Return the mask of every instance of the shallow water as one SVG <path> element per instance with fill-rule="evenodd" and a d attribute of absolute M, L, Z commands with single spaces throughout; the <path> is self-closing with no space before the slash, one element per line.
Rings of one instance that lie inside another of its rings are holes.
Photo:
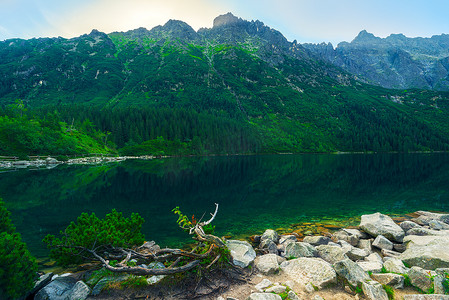
<path fill-rule="evenodd" d="M 47 252 L 40 240 L 48 233 L 54 234 L 64 228 L 82 212 L 94 212 L 101 217 L 114 208 L 128 215 L 132 212 L 138 212 L 146 219 L 143 230 L 148 240 L 154 240 L 162 246 L 180 246 L 191 239 L 176 225 L 176 216 L 170 211 L 178 205 L 187 216 L 194 214 L 197 220 L 205 213 L 205 219 L 214 209 L 214 203 L 221 204 L 215 223 L 218 235 L 243 236 L 261 232 L 267 228 L 277 228 L 300 222 L 330 220 L 342 220 L 378 211 L 389 214 L 399 214 L 422 210 L 449 211 L 449 154 L 363 154 L 327 155 L 305 154 L 299 155 L 235 156 L 223 157 L 174 158 L 148 161 L 129 161 L 93 166 L 60 166 L 50 170 L 19 170 L 15 172 L 0 173 L 0 193 L 12 215 L 14 223 L 35 256 L 46 256 Z"/>

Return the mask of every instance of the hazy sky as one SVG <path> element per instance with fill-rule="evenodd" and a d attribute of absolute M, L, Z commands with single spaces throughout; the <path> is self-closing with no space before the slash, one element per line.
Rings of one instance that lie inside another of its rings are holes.
<path fill-rule="evenodd" d="M 210 0 L 5 0 L 0 0 L 0 40 L 15 38 L 49 37 L 60 36 L 69 38 L 88 33 L 94 28 L 107 33 L 115 31 L 125 31 L 141 27 L 150 29 L 171 19 L 184 20 L 196 30 L 202 27 L 211 27 L 214 17 L 229 12 L 248 20 L 259 20 L 271 27 L 280 31 L 291 41 L 295 39 L 299 42 L 331 42 L 335 44 L 341 41 L 351 41 L 363 28 L 377 36 L 384 37 L 392 33 L 402 33 L 410 37 L 420 36 L 425 37 L 443 33 L 449 33 L 449 0 L 230 0 L 224 1 Z"/>

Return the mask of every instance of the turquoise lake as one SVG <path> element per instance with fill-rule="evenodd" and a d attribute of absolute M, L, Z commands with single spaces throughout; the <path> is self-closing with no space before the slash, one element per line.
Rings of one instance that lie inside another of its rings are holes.
<path fill-rule="evenodd" d="M 47 251 L 41 241 L 47 233 L 56 234 L 83 212 L 93 212 L 102 217 L 114 208 L 128 216 L 133 212 L 138 212 L 145 220 L 143 231 L 147 240 L 154 240 L 162 246 L 178 247 L 191 240 L 176 224 L 177 217 L 170 211 L 178 205 L 186 215 L 194 215 L 198 219 L 205 213 L 205 219 L 214 209 L 214 203 L 219 203 L 219 212 L 214 222 L 218 235 L 242 236 L 260 233 L 267 228 L 276 228 L 299 222 L 349 218 L 379 211 L 388 214 L 401 214 L 420 210 L 449 211 L 449 153 L 435 154 L 346 154 L 342 155 L 326 154 L 239 156 L 180 158 L 157 159 L 146 161 L 135 160 L 92 166 L 81 165 L 75 166 L 60 165 L 53 169 L 21 170 L 0 173 L 0 193 L 12 215 L 13 222 L 35 256 L 46 256 Z"/>

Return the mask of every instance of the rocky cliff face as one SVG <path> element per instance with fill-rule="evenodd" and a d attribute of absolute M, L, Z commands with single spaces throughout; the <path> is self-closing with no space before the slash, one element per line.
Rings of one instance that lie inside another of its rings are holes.
<path fill-rule="evenodd" d="M 363 30 L 351 43 L 342 42 L 334 49 L 331 44 L 304 44 L 303 46 L 320 58 L 342 68 L 355 75 L 363 81 L 389 88 L 418 88 L 449 91 L 449 35 L 444 34 L 427 38 L 408 38 L 401 34 L 393 34 L 385 38 L 380 38 Z"/>

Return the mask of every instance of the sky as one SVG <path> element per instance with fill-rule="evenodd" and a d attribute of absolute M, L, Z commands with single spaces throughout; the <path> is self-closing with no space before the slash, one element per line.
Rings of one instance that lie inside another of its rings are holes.
<path fill-rule="evenodd" d="M 449 0 L 229 0 L 225 1 L 211 0 L 0 0 L 0 40 L 14 38 L 55 37 L 59 36 L 70 38 L 88 33 L 93 29 L 108 33 L 116 31 L 125 31 L 143 27 L 150 29 L 158 25 L 162 25 L 170 19 L 183 20 L 197 30 L 202 27 L 210 28 L 216 16 L 230 12 L 237 16 L 247 20 L 259 20 L 284 34 L 289 41 L 296 40 L 300 43 L 312 43 L 331 42 L 335 45 L 342 41 L 352 41 L 362 29 L 382 38 L 394 33 L 401 33 L 409 37 L 428 37 L 444 33 L 449 34 Z"/>

